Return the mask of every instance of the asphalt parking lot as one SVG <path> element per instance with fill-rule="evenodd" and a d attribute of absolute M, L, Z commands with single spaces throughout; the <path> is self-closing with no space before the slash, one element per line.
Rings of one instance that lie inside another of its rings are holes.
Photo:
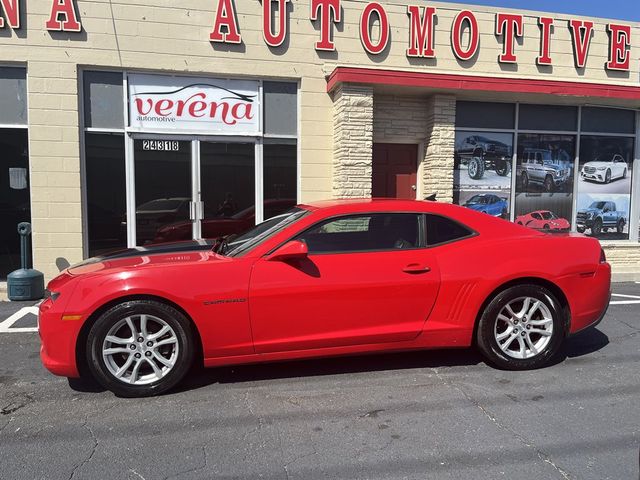
<path fill-rule="evenodd" d="M 530 372 L 505 372 L 488 367 L 473 350 L 455 350 L 306 361 L 195 371 L 178 391 L 151 399 L 121 399 L 89 385 L 69 385 L 66 379 L 49 375 L 40 364 L 32 304 L 0 303 L 0 479 L 183 479 L 365 479 L 460 479 L 638 479 L 640 431 L 640 284 L 614 284 L 614 299 L 602 324 L 568 340 L 553 366 Z"/>

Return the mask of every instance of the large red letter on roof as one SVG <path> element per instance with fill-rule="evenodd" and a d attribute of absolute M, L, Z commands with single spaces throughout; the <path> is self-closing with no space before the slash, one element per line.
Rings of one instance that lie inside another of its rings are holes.
<path fill-rule="evenodd" d="M 435 58 L 434 47 L 434 19 L 436 11 L 435 7 L 424 7 L 424 16 L 421 16 L 421 6 L 407 6 L 407 13 L 410 17 L 410 32 L 409 47 L 407 50 L 406 55 L 410 57 L 420 57 Z"/>
<path fill-rule="evenodd" d="M 574 20 L 570 20 L 569 22 L 574 49 L 574 59 L 577 68 L 583 68 L 585 67 L 593 29 L 594 23 L 590 21 Z"/>
<path fill-rule="evenodd" d="M 45 25 L 47 30 L 54 31 L 63 31 L 80 32 L 82 28 L 80 23 L 78 22 L 73 2 L 72 0 L 53 0 L 50 16 Z M 61 15 L 65 17 L 64 21 L 60 21 L 60 17 Z"/>
<path fill-rule="evenodd" d="M 315 50 L 335 51 L 335 46 L 332 39 L 331 21 L 337 23 L 341 22 L 341 13 L 340 0 L 311 0 L 311 9 L 310 18 L 313 22 L 318 19 L 318 10 L 320 10 L 320 20 L 321 40 L 315 43 Z"/>
<path fill-rule="evenodd" d="M 614 70 L 629 71 L 630 67 L 630 45 L 631 27 L 628 25 L 610 24 L 606 27 L 610 35 L 609 61 L 605 64 L 607 69 Z"/>
<path fill-rule="evenodd" d="M 0 0 L 0 5 L 4 11 L 6 16 L 8 25 L 12 28 L 16 29 L 20 28 L 19 0 Z M 0 15 L 0 28 L 4 28 L 4 19 Z"/>
<path fill-rule="evenodd" d="M 241 36 L 239 32 L 233 0 L 219 0 L 212 32 L 210 34 L 210 41 L 215 42 L 228 43 L 241 44 Z M 221 31 L 223 27 L 227 28 L 225 32 Z"/>
<path fill-rule="evenodd" d="M 513 14 L 497 13 L 496 18 L 496 36 L 503 36 L 503 53 L 498 56 L 498 61 L 502 63 L 516 63 L 517 61 L 514 51 L 515 36 L 521 37 L 523 34 L 523 16 L 518 14 Z"/>
<path fill-rule="evenodd" d="M 273 21 L 272 10 L 272 0 L 262 0 L 263 14 L 263 36 L 266 43 L 272 47 L 276 47 L 282 44 L 286 38 L 287 30 L 287 2 L 290 0 L 277 0 L 278 10 L 278 22 L 277 33 L 273 33 L 272 28 Z"/>

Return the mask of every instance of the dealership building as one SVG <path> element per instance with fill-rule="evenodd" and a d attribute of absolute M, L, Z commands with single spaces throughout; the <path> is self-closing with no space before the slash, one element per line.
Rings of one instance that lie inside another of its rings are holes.
<path fill-rule="evenodd" d="M 440 201 L 456 203 L 535 228 L 577 231 L 600 238 L 617 279 L 640 280 L 640 25 L 632 22 L 438 2 L 326 0 L 136 0 L 127 2 L 87 0 L 0 0 L 0 282 L 19 265 L 17 222 L 31 221 L 33 265 L 49 279 L 65 266 L 109 250 L 166 241 L 224 235 L 245 229 L 298 203 L 338 197 L 395 197 L 420 199 L 434 193 Z"/>

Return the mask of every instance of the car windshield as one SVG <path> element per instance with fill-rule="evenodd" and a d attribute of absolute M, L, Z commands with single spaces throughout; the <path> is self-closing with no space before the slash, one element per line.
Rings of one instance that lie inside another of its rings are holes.
<path fill-rule="evenodd" d="M 546 212 L 541 212 L 541 215 L 544 220 L 549 220 L 557 218 L 554 213 L 548 211 Z"/>
<path fill-rule="evenodd" d="M 596 157 L 594 161 L 601 162 L 605 162 L 609 163 L 614 161 L 613 160 L 615 154 L 613 153 L 605 153 L 607 154 L 602 154 Z"/>
<path fill-rule="evenodd" d="M 590 207 L 591 208 L 599 209 L 603 209 L 606 203 L 607 202 L 601 201 L 599 202 L 593 202 Z"/>
<path fill-rule="evenodd" d="M 474 195 L 469 201 L 469 203 L 473 203 L 488 204 L 489 202 L 489 198 L 485 196 L 481 195 Z"/>
<path fill-rule="evenodd" d="M 279 232 L 308 213 L 309 211 L 296 207 L 285 213 L 271 218 L 257 225 L 253 228 L 229 242 L 225 254 L 232 257 L 238 256 L 252 249 Z"/>

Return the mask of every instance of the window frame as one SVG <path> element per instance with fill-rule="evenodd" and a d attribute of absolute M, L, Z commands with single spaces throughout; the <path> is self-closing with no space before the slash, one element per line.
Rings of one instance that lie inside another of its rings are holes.
<path fill-rule="evenodd" d="M 424 219 L 424 212 L 408 211 L 397 211 L 368 211 L 334 215 L 317 221 L 308 227 L 297 233 L 267 253 L 267 255 L 271 253 L 290 241 L 302 241 L 297 238 L 308 232 L 330 222 L 345 218 L 360 217 L 389 214 L 407 214 L 416 215 L 418 222 L 418 236 L 417 240 L 418 246 L 410 248 L 369 249 L 363 250 L 345 250 L 326 252 L 313 252 L 309 251 L 308 256 L 325 255 L 358 254 L 363 253 L 375 253 L 412 251 L 426 249 L 426 233 Z"/>

